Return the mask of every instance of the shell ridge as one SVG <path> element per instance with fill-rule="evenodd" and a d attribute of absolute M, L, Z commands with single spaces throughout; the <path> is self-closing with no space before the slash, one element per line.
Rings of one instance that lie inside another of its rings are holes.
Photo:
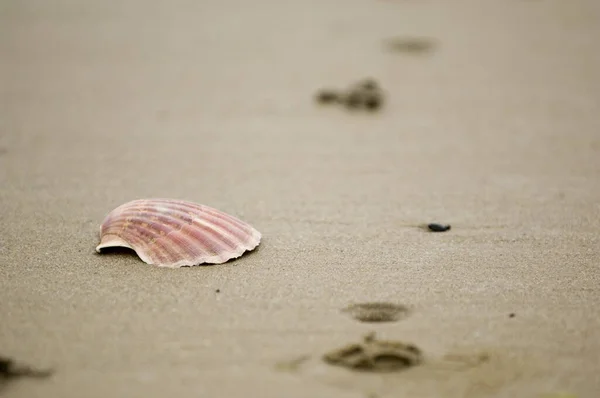
<path fill-rule="evenodd" d="M 182 259 L 189 262 L 190 253 L 186 246 L 184 242 L 179 242 L 175 239 L 180 234 L 180 230 L 173 230 L 167 234 L 157 239 L 155 244 L 163 249 L 167 254 L 170 263 L 180 261 L 177 259 Z"/>
<path fill-rule="evenodd" d="M 173 261 L 180 256 L 185 258 L 181 261 L 186 265 L 194 265 L 187 263 L 200 262 L 206 258 L 211 258 L 215 255 L 211 254 L 222 249 L 213 245 L 209 245 L 204 241 L 198 238 L 195 239 L 203 245 L 196 244 L 196 248 L 202 253 L 195 252 L 188 247 L 194 246 L 189 234 L 184 232 L 185 228 L 190 228 L 194 226 L 194 218 L 186 213 L 173 209 L 170 211 L 181 216 L 188 216 L 191 223 L 189 224 L 181 218 L 162 215 L 163 219 L 168 219 L 172 222 L 169 224 L 170 230 L 163 235 L 156 235 L 151 243 L 147 244 L 150 247 L 156 246 L 161 252 L 161 258 Z M 172 247 L 168 246 L 168 240 L 176 241 L 178 245 Z M 213 242 L 219 236 L 213 233 Z M 201 237 L 203 235 L 197 234 Z"/>
<path fill-rule="evenodd" d="M 202 259 L 210 257 L 210 253 L 206 251 L 206 247 L 194 244 L 194 240 L 187 234 L 183 232 L 185 230 L 183 229 L 179 231 L 174 231 L 172 235 L 174 241 L 182 243 L 181 247 L 184 248 L 185 252 L 187 256 L 185 265 L 195 265 L 201 263 Z"/>
<path fill-rule="evenodd" d="M 229 237 L 234 239 L 241 240 L 245 240 L 247 235 L 249 231 L 246 231 L 236 224 L 225 218 L 217 217 L 211 213 L 206 213 L 206 219 L 211 221 L 211 224 L 215 225 L 221 230 L 227 231 Z"/>
<path fill-rule="evenodd" d="M 197 204 L 183 201 L 175 201 L 161 200 L 161 204 L 162 203 L 168 204 L 172 206 L 176 205 L 182 208 L 189 209 L 204 213 L 209 213 L 214 215 L 220 218 L 230 219 L 235 222 L 240 226 L 245 227 L 249 227 L 248 224 L 237 218 L 229 214 L 223 212 L 210 206 Z"/>
<path fill-rule="evenodd" d="M 198 217 L 193 221 L 202 225 L 206 228 L 209 228 L 217 234 L 222 235 L 222 237 L 227 239 L 227 243 L 235 245 L 237 241 L 245 240 L 245 233 L 237 228 L 237 226 L 225 222 L 221 219 L 216 219 L 209 214 L 205 214 L 202 218 Z"/>
<path fill-rule="evenodd" d="M 246 232 L 247 229 L 254 229 L 250 225 L 234 216 L 221 212 L 218 210 L 211 208 L 207 206 L 205 212 L 210 214 L 215 217 L 224 220 L 226 220 L 237 226 Z"/>
<path fill-rule="evenodd" d="M 230 257 L 225 256 L 209 251 L 210 250 L 206 245 L 202 245 L 202 251 L 204 252 L 198 254 L 194 253 L 186 252 L 190 255 L 186 258 L 183 258 L 172 264 L 173 267 L 187 266 L 198 265 L 204 263 L 217 263 L 215 264 L 226 262 Z M 190 240 L 190 236 L 184 233 L 185 228 L 179 231 L 173 231 L 173 235 L 178 235 L 181 239 Z"/>
<path fill-rule="evenodd" d="M 169 227 L 172 229 L 164 235 L 156 238 L 159 239 L 163 239 L 168 237 L 173 231 L 181 231 L 186 225 L 201 224 L 205 233 L 209 233 L 215 238 L 225 243 L 226 247 L 230 247 L 232 249 L 236 246 L 236 242 L 242 239 L 247 234 L 240 230 L 240 234 L 232 236 L 233 235 L 223 228 L 215 228 L 214 223 L 207 223 L 202 220 L 206 217 L 201 217 L 197 214 L 192 215 L 184 211 L 177 207 L 172 207 L 170 210 L 169 216 L 153 211 L 157 214 L 160 214 L 161 220 L 165 222 L 170 219 Z M 149 221 L 144 219 L 142 216 L 136 217 L 135 214 L 132 218 L 132 223 L 137 222 L 141 224 L 144 223 L 149 223 Z M 153 213 L 153 212 L 147 211 L 148 216 Z M 184 221 L 186 217 L 189 221 L 189 223 Z M 231 228 L 237 228 L 234 224 Z M 206 216 L 203 212 L 201 215 Z"/>
<path fill-rule="evenodd" d="M 211 246 L 220 246 L 224 248 L 229 251 L 234 250 L 237 245 L 232 237 L 226 231 L 217 229 L 214 225 L 203 220 L 199 218 L 194 219 L 194 224 L 196 228 L 200 229 L 210 235 L 211 240 L 214 244 Z"/>
<path fill-rule="evenodd" d="M 174 208 L 170 210 L 169 215 L 161 215 L 161 221 L 165 222 L 168 220 L 169 231 L 162 235 L 157 236 L 156 239 L 167 239 L 172 233 L 181 231 L 187 226 L 193 226 L 196 220 L 201 218 L 182 211 L 179 209 Z M 219 235 L 210 230 L 203 231 L 208 232 L 216 236 Z"/>
<path fill-rule="evenodd" d="M 172 250 L 171 250 L 163 239 L 155 239 L 152 243 L 147 245 L 147 255 L 154 257 L 149 253 L 155 253 L 156 257 L 153 261 L 153 263 L 168 263 L 172 262 L 176 260 L 176 258 L 173 254 Z"/>
<path fill-rule="evenodd" d="M 187 213 L 186 209 L 205 214 L 209 214 L 218 219 L 229 222 L 231 224 L 236 225 L 243 234 L 248 234 L 253 228 L 248 224 L 236 217 L 206 205 L 202 205 L 183 201 L 170 201 L 167 199 L 160 199 L 156 201 L 171 209 Z"/>
<path fill-rule="evenodd" d="M 161 213 L 156 211 L 156 209 L 151 209 L 146 212 L 146 216 L 153 214 L 159 214 L 163 222 L 167 223 L 168 231 L 163 235 L 157 234 L 153 236 L 151 241 L 146 245 L 149 247 L 155 247 L 161 252 L 159 256 L 162 262 L 166 260 L 172 261 L 179 256 L 183 256 L 187 258 L 193 258 L 200 257 L 200 259 L 211 256 L 210 252 L 219 251 L 214 248 L 208 248 L 205 243 L 200 250 L 206 254 L 196 254 L 190 255 L 189 251 L 184 247 L 169 247 L 167 242 L 175 236 L 180 235 L 188 235 L 182 233 L 183 229 L 188 225 L 192 225 L 194 221 L 194 217 L 176 207 L 170 207 L 168 213 Z M 141 223 L 148 221 L 142 215 L 138 218 L 133 218 L 132 221 L 137 221 Z M 190 241 L 186 237 L 186 241 Z M 188 222 L 186 222 L 186 217 Z"/>

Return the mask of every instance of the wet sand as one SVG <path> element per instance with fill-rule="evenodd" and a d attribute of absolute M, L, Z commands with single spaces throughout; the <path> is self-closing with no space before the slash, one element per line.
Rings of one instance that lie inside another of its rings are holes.
<path fill-rule="evenodd" d="M 600 8 L 596 1 L 363 1 L 164 2 L 135 0 L 120 2 L 3 1 L 0 12 L 0 355 L 55 373 L 44 379 L 0 380 L 0 395 L 8 397 L 334 397 L 540 397 L 561 392 L 593 398 L 600 389 L 600 270 Z M 145 265 L 134 253 L 95 254 L 99 224 L 109 211 L 128 200 L 147 197 L 170 197 L 203 203 L 235 215 L 255 226 L 264 236 L 259 249 L 229 264 L 171 270 Z M 372 331 L 382 338 L 416 345 L 426 357 L 422 364 L 398 373 L 357 372 L 323 363 L 322 355 L 357 341 Z M 386 91 L 386 105 L 375 113 L 317 104 L 313 95 L 324 86 L 342 87 L 365 77 L 376 79 Z M 394 303 L 411 309 L 396 321 L 369 323 L 356 320 L 343 310 L 356 303 Z M 432 233 L 419 226 L 432 222 L 452 224 L 450 232 Z M 412 43 L 404 38 L 428 38 L 430 46 Z"/>

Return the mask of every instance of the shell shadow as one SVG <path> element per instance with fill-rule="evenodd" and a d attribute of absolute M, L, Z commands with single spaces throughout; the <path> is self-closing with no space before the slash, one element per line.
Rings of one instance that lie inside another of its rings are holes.
<path fill-rule="evenodd" d="M 126 256 L 135 257 L 137 260 L 142 261 L 134 250 L 129 248 L 121 247 L 109 247 L 101 249 L 100 253 L 95 251 L 96 256 Z"/>

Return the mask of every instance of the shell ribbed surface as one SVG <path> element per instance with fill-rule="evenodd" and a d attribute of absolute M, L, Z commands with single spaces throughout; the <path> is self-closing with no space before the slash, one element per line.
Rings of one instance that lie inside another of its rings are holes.
<path fill-rule="evenodd" d="M 261 234 L 250 225 L 232 216 L 211 207 L 186 201 L 169 199 L 139 199 L 121 205 L 107 215 L 100 228 L 100 243 L 95 250 L 99 252 L 104 248 L 121 246 L 133 249 L 144 262 L 159 266 L 176 268 L 203 264 L 219 264 L 240 256 L 246 251 L 252 250 L 260 244 Z"/>

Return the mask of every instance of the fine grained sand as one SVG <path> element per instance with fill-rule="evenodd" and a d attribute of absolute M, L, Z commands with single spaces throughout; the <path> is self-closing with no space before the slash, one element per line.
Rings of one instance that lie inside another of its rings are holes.
<path fill-rule="evenodd" d="M 536 397 L 559 392 L 594 398 L 600 389 L 600 245 L 600 4 L 594 0 L 418 1 L 141 1 L 13 0 L 0 4 L 0 354 L 32 366 L 56 369 L 51 379 L 20 379 L 0 386 L 5 397 L 368 397 Z M 130 199 L 159 196 L 193 200 L 231 213 L 256 226 L 265 236 L 258 250 L 229 264 L 173 270 L 148 266 L 131 253 L 95 255 L 99 224 L 108 211 Z M 358 340 L 372 330 L 383 338 L 415 344 L 427 355 L 425 364 L 399 374 L 359 374 L 322 363 L 320 355 Z M 375 115 L 316 105 L 312 96 L 321 86 L 344 86 L 364 77 L 375 77 L 389 93 L 385 108 Z M 392 302 L 411 307 L 410 315 L 395 323 L 360 324 L 341 310 L 354 302 Z M 432 37 L 437 47 L 425 54 L 391 52 L 384 41 L 397 36 Z M 449 233 L 428 233 L 417 226 L 431 221 L 452 223 Z"/>

